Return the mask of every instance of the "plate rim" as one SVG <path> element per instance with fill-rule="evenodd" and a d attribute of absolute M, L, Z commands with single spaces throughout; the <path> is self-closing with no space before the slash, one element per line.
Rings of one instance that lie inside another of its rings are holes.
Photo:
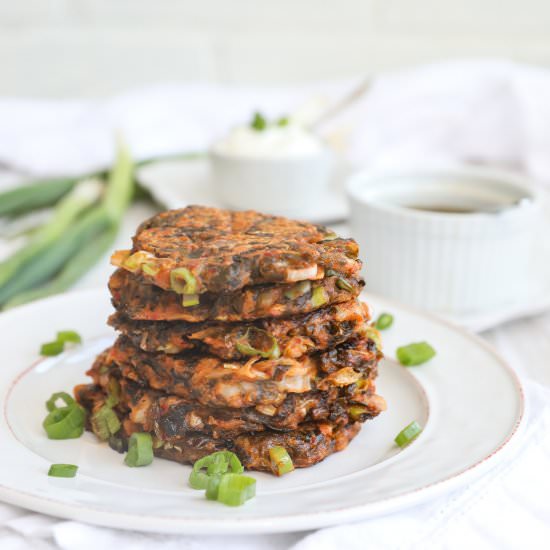
<path fill-rule="evenodd" d="M 461 470 L 446 477 L 398 495 L 363 504 L 335 507 L 330 510 L 296 513 L 286 516 L 250 518 L 220 517 L 210 518 L 151 515 L 103 510 L 92 505 L 83 505 L 76 503 L 68 503 L 8 487 L 0 483 L 0 501 L 37 512 L 55 516 L 61 519 L 77 520 L 101 526 L 136 531 L 135 521 L 147 517 L 147 523 L 140 524 L 139 530 L 144 532 L 174 534 L 249 534 L 293 532 L 331 526 L 377 517 L 407 508 L 434 498 L 479 477 L 512 450 L 525 426 L 527 404 L 523 385 L 516 371 L 499 353 L 494 347 L 476 334 L 437 315 L 365 291 L 362 295 L 425 318 L 465 337 L 488 352 L 508 375 L 516 392 L 518 400 L 518 412 L 513 426 L 505 438 L 492 452 Z M 30 310 L 39 303 L 55 302 L 59 298 L 76 299 L 81 295 L 104 295 L 104 288 L 97 287 L 87 289 L 73 290 L 18 307 L 12 311 Z M 7 403 L 4 399 L 26 370 L 17 373 L 7 388 L 7 392 L 0 396 L 4 418 Z"/>

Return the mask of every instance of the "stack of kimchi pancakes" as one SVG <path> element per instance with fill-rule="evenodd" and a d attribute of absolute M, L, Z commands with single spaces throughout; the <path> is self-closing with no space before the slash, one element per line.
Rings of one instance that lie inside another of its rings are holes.
<path fill-rule="evenodd" d="M 91 412 L 104 405 L 114 387 L 119 396 L 115 411 L 123 425 L 116 437 L 125 440 L 134 432 L 152 433 L 155 455 L 187 464 L 223 448 L 235 452 L 248 470 L 276 471 L 270 462 L 269 449 L 276 445 L 285 447 L 296 467 L 307 467 L 346 447 L 360 429 L 361 423 L 380 414 L 386 402 L 374 392 L 377 366 L 382 356 L 376 332 L 369 322 L 369 309 L 357 299 L 363 285 L 356 241 L 340 238 L 324 227 L 248 211 L 241 212 L 194 206 L 162 213 L 142 223 L 133 239 L 133 250 L 116 252 L 111 260 L 118 268 L 108 281 L 115 312 L 108 321 L 120 334 L 114 345 L 100 355 L 89 372 L 94 384 L 76 387 L 75 393 L 80 403 Z"/>

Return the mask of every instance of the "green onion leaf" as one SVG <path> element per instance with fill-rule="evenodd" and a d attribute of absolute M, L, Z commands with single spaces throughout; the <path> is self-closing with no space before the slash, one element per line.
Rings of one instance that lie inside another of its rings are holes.
<path fill-rule="evenodd" d="M 196 279 L 189 269 L 183 267 L 174 269 L 170 273 L 170 281 L 171 289 L 179 294 L 193 295 L 197 293 L 198 284 Z"/>
<path fill-rule="evenodd" d="M 419 424 L 415 420 L 407 426 L 396 436 L 394 440 L 397 445 L 402 448 L 406 447 L 408 445 L 415 439 L 419 436 L 422 431 L 422 429 Z"/>
<path fill-rule="evenodd" d="M 61 331 L 57 333 L 57 341 L 62 342 L 63 344 L 68 342 L 73 343 L 81 343 L 82 340 L 80 335 L 77 332 L 73 331 Z"/>
<path fill-rule="evenodd" d="M 147 433 L 133 433 L 130 437 L 128 444 L 128 451 L 125 460 L 126 465 L 133 467 L 137 467 L 146 466 L 152 463 L 153 459 L 153 443 L 151 434 Z"/>
<path fill-rule="evenodd" d="M 40 351 L 40 355 L 45 356 L 54 356 L 58 355 L 62 353 L 64 349 L 64 342 L 56 340 L 54 341 L 42 344 Z"/>
<path fill-rule="evenodd" d="M 387 329 L 392 326 L 394 319 L 393 315 L 392 315 L 388 313 L 382 313 L 378 318 L 375 323 L 375 327 L 379 330 L 383 330 Z"/>
<path fill-rule="evenodd" d="M 222 476 L 218 488 L 218 501 L 229 506 L 239 506 L 243 504 L 248 500 L 254 497 L 256 492 L 256 480 L 253 478 L 239 474 L 234 474 L 230 473 Z"/>
<path fill-rule="evenodd" d="M 60 398 L 64 402 L 66 406 L 72 406 L 75 402 L 72 396 L 65 392 L 55 392 L 46 403 L 46 407 L 49 412 L 61 407 L 57 407 L 56 403 Z"/>
<path fill-rule="evenodd" d="M 314 307 L 320 307 L 328 302 L 328 297 L 326 292 L 324 288 L 319 286 L 319 287 L 314 288 L 311 298 L 311 302 Z"/>
<path fill-rule="evenodd" d="M 80 437 L 84 430 L 85 419 L 86 415 L 84 409 L 75 403 L 69 406 L 54 409 L 48 414 L 43 422 L 43 426 L 49 439 L 61 440 L 66 439 L 72 439 Z"/>
<path fill-rule="evenodd" d="M 398 348 L 396 352 L 397 357 L 400 363 L 405 366 L 416 366 L 425 363 L 436 355 L 436 351 L 426 342 L 417 342 L 419 343 L 414 343 L 404 346 Z"/>
<path fill-rule="evenodd" d="M 257 131 L 263 131 L 267 126 L 267 122 L 265 118 L 258 112 L 257 111 L 254 115 L 250 125 L 251 128 Z"/>
<path fill-rule="evenodd" d="M 269 449 L 269 453 L 272 467 L 275 473 L 279 476 L 281 476 L 294 470 L 294 466 L 291 458 L 287 451 L 284 447 L 280 446 L 274 446 Z"/>
<path fill-rule="evenodd" d="M 264 330 L 254 327 L 249 327 L 243 337 L 236 341 L 236 348 L 242 355 L 249 356 L 253 356 L 258 355 L 263 358 L 268 359 L 276 359 L 280 357 L 280 350 L 276 338 Z"/>
<path fill-rule="evenodd" d="M 197 490 L 203 490 L 207 488 L 209 479 L 209 476 L 205 473 L 201 471 L 196 471 L 193 469 L 190 474 L 188 482 L 190 487 Z"/>
<path fill-rule="evenodd" d="M 48 476 L 55 477 L 71 478 L 75 477 L 78 469 L 78 466 L 70 464 L 52 464 L 49 469 Z"/>
<path fill-rule="evenodd" d="M 109 405 L 105 404 L 99 409 L 93 413 L 90 421 L 91 423 L 92 430 L 97 437 L 103 441 L 107 441 L 111 436 L 116 434 L 120 430 L 121 426 L 120 422 L 116 414 Z"/>
<path fill-rule="evenodd" d="M 161 268 L 152 263 L 143 263 L 141 267 L 142 271 L 146 274 L 152 277 L 154 277 L 159 273 L 160 269 Z"/>

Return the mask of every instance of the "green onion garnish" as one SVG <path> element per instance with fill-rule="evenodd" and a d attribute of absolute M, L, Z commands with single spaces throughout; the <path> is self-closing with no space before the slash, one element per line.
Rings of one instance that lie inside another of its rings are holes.
<path fill-rule="evenodd" d="M 75 401 L 72 396 L 65 392 L 55 392 L 46 403 L 46 407 L 48 411 L 52 411 L 58 408 L 56 403 L 60 398 L 65 404 L 65 406 L 69 406 L 74 405 Z"/>
<path fill-rule="evenodd" d="M 71 478 L 75 477 L 78 469 L 78 466 L 70 464 L 52 464 L 49 469 L 48 476 L 55 477 Z"/>
<path fill-rule="evenodd" d="M 276 338 L 264 330 L 253 327 L 249 327 L 246 332 L 245 335 L 236 342 L 236 348 L 242 355 L 249 356 L 254 356 L 258 355 L 263 358 L 268 359 L 276 359 L 280 357 L 280 350 Z"/>
<path fill-rule="evenodd" d="M 217 500 L 222 503 L 229 506 L 239 506 L 243 504 L 248 500 L 254 497 L 256 492 L 256 480 L 253 478 L 239 474 L 234 474 L 230 473 L 222 476 L 218 488 Z"/>
<path fill-rule="evenodd" d="M 294 470 L 294 466 L 291 458 L 287 451 L 284 447 L 280 446 L 274 446 L 269 449 L 269 453 L 272 467 L 275 473 L 279 476 L 281 476 Z"/>
<path fill-rule="evenodd" d="M 195 295 L 197 292 L 198 285 L 196 279 L 189 269 L 183 267 L 174 269 L 170 273 L 170 284 L 173 291 L 180 294 Z"/>
<path fill-rule="evenodd" d="M 250 124 L 250 127 L 256 131 L 260 131 L 264 130 L 267 126 L 267 122 L 264 116 L 262 115 L 258 112 L 254 113 L 253 118 Z"/>
<path fill-rule="evenodd" d="M 159 273 L 160 269 L 161 268 L 152 263 L 143 263 L 141 267 L 142 271 L 146 274 L 152 277 L 154 277 Z"/>
<path fill-rule="evenodd" d="M 42 344 L 40 351 L 40 355 L 45 356 L 54 356 L 58 355 L 63 352 L 64 348 L 64 342 L 55 340 L 57 341 L 54 341 Z"/>
<path fill-rule="evenodd" d="M 375 323 L 375 327 L 379 330 L 383 330 L 387 329 L 392 326 L 394 319 L 393 315 L 392 315 L 388 313 L 382 313 L 378 318 Z"/>
<path fill-rule="evenodd" d="M 82 341 L 81 336 L 77 332 L 68 330 L 70 331 L 61 331 L 57 333 L 57 342 L 68 343 L 66 342 L 73 343 L 81 343 Z"/>
<path fill-rule="evenodd" d="M 125 460 L 126 465 L 133 467 L 137 467 L 146 466 L 152 463 L 153 459 L 153 446 L 151 433 L 133 433 L 130 437 L 128 444 L 128 451 Z"/>
<path fill-rule="evenodd" d="M 422 431 L 422 429 L 419 424 L 415 420 L 407 426 L 396 436 L 394 440 L 397 445 L 402 448 L 406 447 L 408 445 L 415 439 L 419 436 Z"/>
<path fill-rule="evenodd" d="M 84 409 L 73 400 L 69 395 L 64 392 L 58 392 L 51 397 L 46 403 L 46 408 L 50 411 L 42 423 L 49 439 L 54 439 L 58 440 L 78 438 L 83 434 L 86 415 Z M 56 407 L 56 401 L 61 398 L 68 405 L 61 407 Z"/>
<path fill-rule="evenodd" d="M 328 296 L 323 287 L 317 287 L 313 290 L 311 298 L 311 302 L 314 307 L 320 307 L 328 302 Z"/>
<path fill-rule="evenodd" d="M 397 357 L 400 363 L 405 366 L 416 366 L 425 363 L 436 355 L 436 351 L 426 342 L 420 342 L 416 343 L 412 343 L 398 348 L 396 352 Z"/>
<path fill-rule="evenodd" d="M 382 348 L 382 344 L 380 335 L 378 331 L 374 326 L 370 325 L 366 327 L 365 332 L 365 336 L 369 339 L 370 339 L 376 344 L 376 348 L 379 350 L 383 349 Z"/>
<path fill-rule="evenodd" d="M 207 478 L 207 482 L 205 495 L 208 500 L 217 500 L 219 492 L 219 487 L 221 480 L 223 476 L 221 473 L 217 475 L 213 475 Z"/>
<path fill-rule="evenodd" d="M 97 437 L 103 441 L 107 441 L 111 436 L 116 434 L 120 430 L 121 425 L 117 415 L 108 404 L 104 404 L 103 406 L 92 414 L 90 421 L 92 430 Z"/>
<path fill-rule="evenodd" d="M 208 484 L 208 480 L 210 476 L 224 474 L 228 472 L 235 473 L 242 473 L 244 469 L 237 455 L 229 451 L 217 451 L 198 460 L 194 463 L 192 471 L 189 478 L 189 485 L 195 489 L 206 489 Z"/>
<path fill-rule="evenodd" d="M 40 349 L 40 354 L 43 356 L 54 356 L 58 355 L 64 351 L 65 345 L 67 343 L 81 343 L 81 337 L 77 332 L 73 331 L 61 331 L 57 333 L 57 337 L 55 341 L 50 342 L 43 344 Z"/>

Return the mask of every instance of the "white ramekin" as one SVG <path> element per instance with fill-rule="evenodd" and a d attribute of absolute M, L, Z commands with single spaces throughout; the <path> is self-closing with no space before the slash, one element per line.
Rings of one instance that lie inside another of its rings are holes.
<path fill-rule="evenodd" d="M 368 290 L 410 304 L 442 313 L 457 314 L 484 311 L 514 301 L 527 290 L 528 280 L 527 274 L 538 220 L 539 198 L 530 182 L 518 176 L 488 169 L 457 167 L 453 168 L 381 173 L 358 173 L 351 178 L 347 187 L 350 201 L 352 234 L 360 244 Z M 444 213 L 411 209 L 404 205 L 436 205 L 447 197 L 453 198 L 452 204 L 460 205 L 471 201 L 487 205 L 487 212 L 465 213 Z"/>
<path fill-rule="evenodd" d="M 277 215 L 298 216 L 313 202 L 327 190 L 332 167 L 332 155 L 328 149 L 323 148 L 317 153 L 304 156 L 272 157 L 250 157 L 225 154 L 213 150 L 210 154 L 213 190 L 221 201 L 227 206 L 238 209 L 251 209 Z"/>

